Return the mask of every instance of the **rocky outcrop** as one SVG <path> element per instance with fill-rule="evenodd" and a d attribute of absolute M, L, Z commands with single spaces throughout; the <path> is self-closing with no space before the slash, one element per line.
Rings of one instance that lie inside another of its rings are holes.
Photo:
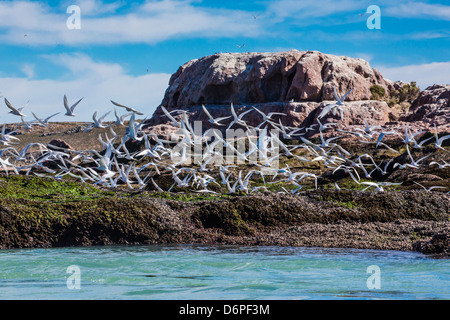
<path fill-rule="evenodd" d="M 434 85 L 423 91 L 417 99 L 418 89 L 414 83 L 387 80 L 365 60 L 327 54 L 316 51 L 301 51 L 293 50 L 279 53 L 235 53 L 217 54 L 190 61 L 182 66 L 172 76 L 162 102 L 147 123 L 150 132 L 166 139 L 173 137 L 170 120 L 161 109 L 163 105 L 168 111 L 185 110 L 190 122 L 201 121 L 204 130 L 212 127 L 220 128 L 209 123 L 207 115 L 202 111 L 203 104 L 214 118 L 231 116 L 230 103 L 238 114 L 254 107 L 267 114 L 272 112 L 283 113 L 285 116 L 273 116 L 272 120 L 294 128 L 307 127 L 318 123 L 318 116 L 328 104 L 335 103 L 334 90 L 335 85 L 340 96 L 353 89 L 346 98 L 342 120 L 339 115 L 327 114 L 320 122 L 338 122 L 340 129 L 355 125 L 365 125 L 364 120 L 371 125 L 379 125 L 402 130 L 407 124 L 413 131 L 434 130 L 433 125 L 437 124 L 439 132 L 447 132 L 450 128 L 450 85 Z M 257 126 L 262 120 L 262 116 L 253 110 L 242 119 L 252 126 Z M 232 119 L 221 121 L 226 129 Z M 181 121 L 181 116 L 174 112 L 174 117 Z M 306 135 L 313 135 L 316 131 L 310 130 Z M 377 92 L 376 98 L 373 91 Z"/>
<path fill-rule="evenodd" d="M 61 151 L 61 149 L 74 150 L 69 144 L 62 140 L 58 139 L 54 139 L 47 144 L 47 147 L 52 150 L 59 151 Z"/>
<path fill-rule="evenodd" d="M 364 60 L 326 54 L 315 51 L 304 52 L 293 50 L 287 52 L 277 53 L 235 53 L 217 54 L 191 61 L 180 67 L 170 80 L 169 85 L 162 103 L 167 109 L 207 104 L 228 104 L 233 103 L 237 105 L 259 103 L 294 101 L 311 101 L 334 100 L 333 87 L 337 85 L 339 93 L 343 94 L 351 88 L 354 89 L 346 99 L 350 101 L 367 100 L 371 98 L 370 86 L 377 84 L 388 91 L 389 82 L 385 81 L 378 71 L 370 67 L 369 63 Z"/>
<path fill-rule="evenodd" d="M 426 88 L 413 103 L 408 114 L 404 119 L 406 121 L 422 121 L 426 123 L 432 123 L 440 126 L 450 124 L 450 85 L 440 85 L 436 84 Z"/>
<path fill-rule="evenodd" d="M 421 252 L 425 254 L 430 254 L 434 255 L 436 254 L 442 256 L 450 256 L 450 233 L 448 229 L 446 232 L 438 233 L 432 236 L 431 240 L 427 241 L 419 241 L 413 244 L 414 250 Z"/>
<path fill-rule="evenodd" d="M 190 61 L 179 68 L 171 78 L 163 100 L 147 124 L 152 133 L 157 132 L 160 136 L 168 138 L 171 134 L 167 128 L 162 126 L 171 124 L 169 118 L 162 112 L 161 105 L 170 111 L 177 110 L 187 110 L 190 122 L 201 121 L 205 129 L 212 126 L 202 108 L 204 104 L 214 118 L 230 116 L 230 106 L 231 102 L 238 114 L 253 107 L 267 114 L 273 112 L 282 113 L 286 116 L 274 116 L 273 120 L 277 122 L 281 120 L 284 125 L 299 127 L 307 127 L 317 122 L 317 117 L 326 105 L 336 102 L 334 95 L 335 85 L 340 96 L 352 89 L 346 100 L 341 126 L 356 125 L 364 125 L 364 119 L 373 124 L 383 124 L 390 120 L 390 110 L 386 102 L 372 100 L 371 86 L 375 85 L 380 86 L 388 93 L 390 89 L 395 89 L 395 83 L 383 79 L 382 75 L 364 60 L 326 54 L 315 51 L 304 52 L 293 50 L 279 53 L 235 53 L 217 54 Z M 253 111 L 246 115 L 244 121 L 253 126 L 257 126 L 263 119 L 257 112 Z M 333 121 L 339 119 L 330 113 L 323 120 Z M 232 119 L 222 122 L 227 126 Z"/>
<path fill-rule="evenodd" d="M 276 193 L 256 193 L 245 196 L 238 195 L 207 198 L 200 194 L 157 194 L 144 190 L 126 191 L 119 189 L 113 191 L 100 188 L 92 189 L 72 182 L 54 190 L 53 181 L 30 176 L 22 176 L 18 183 L 26 188 L 17 193 L 18 197 L 0 197 L 0 249 L 108 245 L 188 244 L 202 244 L 290 246 L 360 248 L 364 249 L 418 251 L 426 253 L 448 253 L 449 227 L 449 195 L 432 192 L 407 191 L 403 192 L 364 192 L 345 190 L 318 190 L 306 192 L 300 196 Z M 35 190 L 44 188 L 51 190 L 45 197 L 29 197 Z M 4 181 L 0 186 L 0 190 L 10 189 Z M 69 189 L 77 191 L 68 194 Z"/>

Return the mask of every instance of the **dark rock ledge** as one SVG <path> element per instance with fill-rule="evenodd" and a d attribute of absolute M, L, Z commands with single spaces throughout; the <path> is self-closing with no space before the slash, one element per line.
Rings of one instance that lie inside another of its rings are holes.
<path fill-rule="evenodd" d="M 182 199 L 172 195 L 164 200 L 150 191 L 124 195 L 105 195 L 74 201 L 48 201 L 36 199 L 0 199 L 0 249 L 69 246 L 170 244 L 238 245 L 328 247 L 415 251 L 447 257 L 450 252 L 450 195 L 436 192 L 409 191 L 395 192 L 365 192 L 345 190 L 316 190 L 297 196 L 275 193 L 262 193 L 243 196 L 222 196 L 210 199 L 196 195 L 186 201 L 186 194 Z"/>

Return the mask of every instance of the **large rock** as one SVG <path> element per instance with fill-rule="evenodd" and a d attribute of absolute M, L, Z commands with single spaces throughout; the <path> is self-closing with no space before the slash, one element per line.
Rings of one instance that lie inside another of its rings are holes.
<path fill-rule="evenodd" d="M 409 111 L 409 115 L 405 117 L 405 121 L 422 121 L 426 123 L 435 124 L 439 126 L 445 126 L 450 124 L 450 85 L 438 85 L 436 84 L 426 88 L 413 103 Z"/>
<path fill-rule="evenodd" d="M 371 99 L 370 87 L 376 84 L 383 87 L 388 93 L 390 83 L 384 80 L 381 74 L 376 70 L 370 67 L 369 63 L 361 59 L 325 54 L 315 51 L 302 52 L 295 50 L 285 52 L 279 53 L 235 53 L 217 54 L 190 61 L 182 66 L 171 78 L 162 105 L 169 109 L 205 104 L 228 104 L 232 102 L 237 105 L 257 103 L 296 101 L 311 101 L 334 100 L 333 87 L 336 85 L 341 96 L 352 87 L 354 89 L 346 99 L 350 101 Z"/>
<path fill-rule="evenodd" d="M 201 121 L 204 129 L 211 127 L 201 105 L 206 106 L 212 116 L 216 118 L 230 116 L 230 104 L 233 103 L 237 114 L 254 107 L 266 113 L 279 112 L 287 116 L 274 116 L 274 122 L 281 120 L 284 125 L 296 127 L 306 127 L 317 122 L 317 116 L 327 104 L 335 102 L 334 85 L 341 96 L 352 88 L 351 94 L 347 95 L 342 126 L 355 125 L 363 125 L 365 120 L 374 125 L 387 123 L 391 111 L 385 102 L 370 100 L 372 94 L 370 88 L 375 84 L 384 88 L 387 93 L 395 88 L 395 83 L 383 79 L 382 75 L 364 60 L 326 54 L 315 51 L 302 52 L 295 50 L 279 53 L 235 53 L 217 54 L 190 61 L 179 68 L 171 78 L 162 103 L 148 122 L 148 126 L 168 125 L 170 121 L 161 109 L 161 105 L 170 110 L 186 110 L 190 121 Z M 250 126 L 256 126 L 262 121 L 262 117 L 255 110 L 245 115 L 244 119 Z M 330 113 L 322 122 L 335 120 Z M 231 119 L 222 122 L 228 126 Z M 167 130 L 161 135 L 168 136 Z M 177 118 L 176 113 L 172 115 Z"/>
<path fill-rule="evenodd" d="M 343 118 L 338 114 L 334 115 L 330 112 L 320 120 L 322 123 L 333 122 L 339 122 L 341 127 L 346 127 L 354 125 L 365 125 L 365 121 L 370 125 L 378 125 L 387 123 L 390 119 L 390 114 L 391 110 L 385 101 L 368 100 L 366 101 L 353 101 L 345 103 L 343 110 Z M 317 119 L 321 112 L 331 101 L 321 103 L 315 113 L 314 118 L 317 124 Z"/>

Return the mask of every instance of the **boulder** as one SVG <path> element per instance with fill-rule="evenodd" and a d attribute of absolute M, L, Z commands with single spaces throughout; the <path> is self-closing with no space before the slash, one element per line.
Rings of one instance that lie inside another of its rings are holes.
<path fill-rule="evenodd" d="M 146 134 L 150 135 L 150 136 L 154 135 L 155 136 L 159 139 L 170 141 L 178 141 L 181 137 L 180 133 L 177 128 L 171 125 L 167 124 L 159 124 L 157 125 L 151 126 L 147 125 L 143 128 Z"/>
<path fill-rule="evenodd" d="M 339 114 L 334 115 L 330 112 L 321 119 L 321 123 L 332 122 L 339 122 L 341 127 L 346 127 L 354 125 L 365 125 L 364 119 L 370 125 L 382 125 L 389 121 L 391 110 L 385 101 L 369 100 L 365 101 L 356 101 L 346 102 L 343 107 L 343 120 Z M 317 119 L 321 112 L 328 104 L 333 103 L 333 101 L 324 101 L 319 106 L 315 113 L 314 119 L 314 123 L 317 123 Z"/>
<path fill-rule="evenodd" d="M 450 85 L 441 85 L 435 84 L 435 85 L 428 87 L 420 93 L 419 97 L 414 101 L 409 111 L 409 114 L 403 119 L 406 121 L 422 121 L 431 124 L 435 124 L 438 126 L 445 126 L 450 124 Z"/>
<path fill-rule="evenodd" d="M 69 144 L 62 140 L 58 139 L 54 139 L 47 144 L 47 147 L 52 150 L 59 151 L 61 151 L 61 149 L 74 150 Z"/>
<path fill-rule="evenodd" d="M 447 232 L 437 233 L 432 236 L 431 240 L 427 241 L 419 241 L 413 244 L 413 248 L 417 251 L 421 252 L 425 254 L 437 254 L 443 256 L 450 256 L 450 234 L 447 230 Z"/>
<path fill-rule="evenodd" d="M 203 104 L 214 118 L 231 116 L 230 105 L 233 104 L 235 111 L 239 114 L 254 107 L 267 114 L 273 112 L 286 114 L 284 116 L 274 115 L 272 120 L 291 127 L 307 127 L 318 122 L 318 116 L 328 104 L 335 103 L 334 90 L 335 85 L 340 96 L 353 89 L 344 101 L 342 121 L 339 115 L 327 114 L 320 122 L 338 122 L 341 129 L 350 129 L 349 126 L 365 126 L 364 120 L 371 125 L 382 125 L 388 130 L 393 129 L 404 130 L 406 124 L 413 131 L 433 130 L 433 124 L 437 123 L 439 132 L 449 131 L 450 123 L 449 100 L 450 94 L 450 85 L 434 85 L 423 91 L 416 100 L 412 93 L 402 92 L 412 84 L 399 81 L 394 82 L 386 79 L 365 60 L 327 54 L 316 51 L 292 51 L 273 53 L 222 53 L 208 56 L 190 61 L 183 65 L 172 76 L 161 104 L 147 123 L 147 127 L 160 126 L 151 130 L 168 139 L 174 134 L 165 126 L 171 126 L 171 122 L 161 109 L 163 105 L 169 112 L 177 110 L 185 111 L 190 122 L 201 121 L 203 130 L 210 128 L 226 129 L 232 118 L 221 121 L 226 126 L 218 127 L 208 122 L 208 116 L 202 111 Z M 263 118 L 257 111 L 251 111 L 242 119 L 252 126 L 258 126 Z M 386 101 L 374 100 L 371 90 L 375 84 L 378 91 L 384 89 Z M 181 121 L 181 114 L 173 113 L 174 117 Z M 390 107 L 392 100 L 399 99 L 396 105 Z M 411 95 L 410 101 L 399 95 Z M 307 135 L 314 135 L 315 131 L 309 131 Z"/>
<path fill-rule="evenodd" d="M 330 100 L 334 99 L 333 88 L 337 86 L 339 94 L 342 95 L 350 89 L 353 89 L 347 98 L 348 101 L 367 100 L 371 98 L 370 87 L 375 84 L 381 86 L 388 92 L 390 83 L 384 79 L 378 71 L 370 67 L 368 61 L 341 56 L 326 54 L 316 51 L 302 51 L 292 50 L 287 52 L 275 53 L 235 53 L 217 54 L 190 61 L 182 66 L 178 70 L 171 78 L 163 100 L 162 105 L 169 109 L 206 104 L 228 104 L 233 103 L 237 105 L 256 103 L 284 102 L 293 100 L 298 102 Z"/>

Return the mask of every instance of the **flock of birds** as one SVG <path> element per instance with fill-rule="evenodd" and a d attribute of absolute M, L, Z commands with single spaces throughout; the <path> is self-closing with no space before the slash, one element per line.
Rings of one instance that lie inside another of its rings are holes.
<path fill-rule="evenodd" d="M 301 162 L 321 162 L 334 174 L 342 169 L 356 184 L 378 191 L 401 183 L 369 181 L 375 171 L 384 176 L 391 171 L 425 166 L 424 162 L 433 152 L 417 160 L 411 150 L 423 148 L 433 140 L 436 151 L 445 150 L 442 146 L 445 140 L 450 139 L 450 135 L 439 136 L 436 128 L 433 136 L 423 140 L 417 139 L 423 132 L 413 132 L 406 126 L 404 132 L 385 131 L 379 126 L 371 126 L 365 120 L 365 128 L 356 128 L 352 131 L 336 129 L 337 123 L 322 123 L 323 118 L 329 113 L 343 117 L 344 101 L 351 90 L 341 97 L 334 88 L 336 103 L 327 105 L 319 115 L 316 123 L 308 127 L 296 128 L 283 125 L 281 119 L 286 114 L 274 112 L 267 114 L 253 107 L 238 115 L 231 103 L 230 116 L 214 118 L 204 105 L 203 109 L 212 127 L 200 135 L 196 134 L 188 118 L 188 110 L 169 111 L 161 105 L 164 114 L 178 130 L 171 141 L 165 140 L 143 129 L 146 120 L 137 123 L 135 115 L 144 115 L 133 108 L 111 101 L 116 106 L 125 109 L 129 113 L 119 116 L 115 108 L 116 125 L 126 126 L 124 135 L 120 136 L 103 121 L 110 111 L 98 119 L 94 112 L 93 121 L 86 130 L 97 128 L 110 128 L 100 133 L 98 138 L 103 147 L 103 151 L 91 150 L 75 150 L 32 142 L 19 151 L 14 146 L 19 140 L 12 131 L 7 133 L 4 124 L 1 134 L 0 164 L 7 176 L 11 173 L 49 177 L 59 180 L 67 178 L 108 187 L 125 186 L 132 189 L 150 189 L 162 192 L 178 190 L 215 194 L 219 189 L 231 194 L 241 192 L 246 194 L 261 191 L 268 191 L 270 186 L 279 186 L 278 192 L 297 194 L 310 187 L 318 188 L 319 175 L 306 171 L 296 171 L 287 164 L 280 169 L 277 165 L 281 157 L 288 159 L 294 158 Z M 385 136 L 394 135 L 401 138 L 407 150 L 407 161 L 393 163 L 395 158 L 377 163 L 370 154 L 352 155 L 336 141 L 346 135 L 355 136 L 363 144 L 372 144 L 377 147 L 384 147 L 395 153 L 400 153 L 383 141 Z M 31 129 L 32 125 L 47 126 L 50 119 L 59 113 L 41 119 L 33 113 L 35 121 L 25 123 L 23 110 L 26 106 L 16 108 L 5 98 L 5 103 L 11 114 L 21 117 L 25 129 Z M 235 126 L 246 128 L 246 133 L 243 137 L 223 138 L 219 129 L 211 129 L 215 127 L 229 129 Z M 247 167 L 216 161 L 223 158 L 224 147 L 236 158 Z M 75 117 L 74 111 L 83 98 L 71 105 L 64 95 L 65 116 Z M 250 126 L 244 117 L 252 112 L 263 119 L 257 127 Z M 169 176 L 173 180 L 165 190 L 157 184 L 157 178 L 163 175 Z M 310 130 L 319 132 L 320 142 L 315 143 L 303 136 Z M 201 154 L 192 161 L 189 150 L 200 144 L 203 148 Z M 426 165 L 443 169 L 450 167 L 450 163 L 433 161 Z M 324 132 L 334 130 L 342 135 L 324 139 Z M 441 186 L 426 187 L 416 182 L 418 186 L 427 191 L 448 188 Z M 134 152 L 129 151 L 129 142 L 144 145 Z M 243 150 L 234 146 L 239 141 L 244 143 Z M 334 183 L 335 188 L 340 189 L 338 184 Z"/>

